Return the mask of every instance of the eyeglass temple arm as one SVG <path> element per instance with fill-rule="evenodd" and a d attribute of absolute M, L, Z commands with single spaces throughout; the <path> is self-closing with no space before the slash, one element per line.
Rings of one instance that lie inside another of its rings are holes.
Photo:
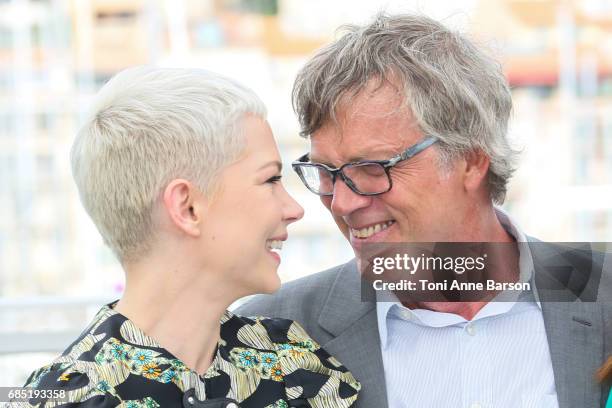
<path fill-rule="evenodd" d="M 402 153 L 396 162 L 402 160 L 406 160 L 412 157 L 421 151 L 425 149 L 433 144 L 439 140 L 436 137 L 430 136 Z"/>

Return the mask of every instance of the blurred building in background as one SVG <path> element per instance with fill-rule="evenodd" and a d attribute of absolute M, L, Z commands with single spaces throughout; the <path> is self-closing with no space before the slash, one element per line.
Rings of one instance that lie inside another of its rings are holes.
<path fill-rule="evenodd" d="M 307 150 L 308 142 L 298 137 L 298 125 L 291 107 L 290 93 L 295 74 L 314 50 L 334 38 L 334 31 L 340 24 L 366 21 L 382 7 L 391 12 L 423 12 L 465 32 L 490 49 L 503 64 L 513 90 L 515 106 L 510 137 L 525 150 L 520 168 L 513 180 L 505 206 L 529 234 L 551 241 L 612 241 L 612 2 L 592 0 L 536 0 L 391 1 L 207 0 L 0 0 L 0 386 L 19 385 L 31 371 L 69 343 L 102 302 L 119 297 L 124 280 L 119 267 L 80 205 L 71 177 L 68 155 L 72 140 L 95 92 L 117 71 L 138 64 L 208 68 L 235 78 L 256 90 L 269 108 L 269 120 L 279 142 L 284 163 L 288 164 Z M 292 226 L 280 270 L 283 281 L 293 279 L 350 259 L 351 251 L 316 196 L 306 191 L 287 165 L 284 180 L 289 191 L 307 210 L 303 221 Z"/>

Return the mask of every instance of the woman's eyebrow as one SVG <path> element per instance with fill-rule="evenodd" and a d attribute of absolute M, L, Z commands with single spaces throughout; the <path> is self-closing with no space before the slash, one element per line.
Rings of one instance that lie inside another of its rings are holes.
<path fill-rule="evenodd" d="M 274 160 L 266 163 L 259 168 L 258 171 L 268 167 L 271 166 L 276 166 L 279 172 L 283 171 L 282 170 L 282 164 L 280 161 L 276 160 Z"/>

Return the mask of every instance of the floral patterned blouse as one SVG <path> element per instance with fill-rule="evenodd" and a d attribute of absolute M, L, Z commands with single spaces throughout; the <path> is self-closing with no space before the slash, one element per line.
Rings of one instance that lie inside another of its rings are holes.
<path fill-rule="evenodd" d="M 299 324 L 290 320 L 273 318 L 245 318 L 226 312 L 221 320 L 220 339 L 212 365 L 202 377 L 188 368 L 178 359 L 141 331 L 126 317 L 113 310 L 114 303 L 102 308 L 82 335 L 58 358 L 50 364 L 32 373 L 25 386 L 43 389 L 65 389 L 69 402 L 38 399 L 30 399 L 25 407 L 182 407 L 230 407 L 237 406 L 245 408 L 318 407 L 348 408 L 356 401 L 360 385 L 349 371 L 308 336 Z M 223 402 L 215 406 L 214 401 Z"/>

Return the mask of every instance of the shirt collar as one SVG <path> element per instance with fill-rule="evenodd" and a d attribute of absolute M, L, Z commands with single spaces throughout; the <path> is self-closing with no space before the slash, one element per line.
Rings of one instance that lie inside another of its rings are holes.
<path fill-rule="evenodd" d="M 114 309 L 118 301 L 116 301 L 102 307 L 93 320 L 87 330 L 91 332 L 95 331 L 97 327 L 104 324 L 108 336 L 125 339 L 129 345 L 145 349 L 155 348 L 163 354 L 163 356 L 171 360 L 175 360 L 179 364 L 187 368 L 182 374 L 182 381 L 183 391 L 190 388 L 195 388 L 199 398 L 204 398 L 204 384 L 201 380 L 208 378 L 215 377 L 219 375 L 218 369 L 220 356 L 219 357 L 220 349 L 227 345 L 227 341 L 220 337 L 212 363 L 204 374 L 200 375 L 187 367 L 184 363 L 138 327 L 128 318 Z M 230 311 L 226 310 L 219 321 L 221 325 L 233 318 L 234 316 Z"/>
<path fill-rule="evenodd" d="M 388 344 L 388 331 L 387 318 L 397 317 L 410 321 L 416 324 L 431 327 L 443 327 L 458 324 L 467 323 L 467 320 L 460 316 L 452 313 L 437 312 L 432 310 L 420 309 L 411 310 L 402 305 L 394 294 L 390 292 L 377 291 L 376 296 L 377 317 L 380 339 L 384 349 Z M 516 240 L 519 253 L 519 282 L 530 282 L 532 293 L 519 296 L 520 301 L 533 300 L 541 310 L 541 306 L 534 283 L 534 265 L 532 255 L 528 243 L 527 237 L 510 215 L 500 208 L 495 207 L 495 212 L 498 219 L 507 232 Z M 490 302 L 481 309 L 471 321 L 506 313 L 514 307 L 517 302 L 511 301 L 504 302 Z"/>
<path fill-rule="evenodd" d="M 385 349 L 387 346 L 387 340 L 388 336 L 387 327 L 387 319 L 389 311 L 393 307 L 397 307 L 402 305 L 397 301 L 397 298 L 391 293 L 389 292 L 376 292 L 376 306 L 378 327 L 381 344 Z M 394 296 L 396 300 L 391 300 Z M 410 309 L 405 308 L 406 310 Z"/>
<path fill-rule="evenodd" d="M 138 346 L 149 347 L 164 348 L 156 340 L 148 335 L 134 324 L 130 319 L 115 310 L 118 301 L 115 301 L 102 307 L 96 315 L 87 330 L 93 330 L 98 326 L 114 316 L 118 317 L 110 326 L 110 330 L 111 334 L 118 332 L 125 336 L 125 333 L 130 334 L 130 343 Z M 228 310 L 226 310 L 220 319 L 220 324 L 222 325 L 233 318 L 234 314 Z M 225 346 L 225 341 L 221 338 L 220 343 Z"/>
<path fill-rule="evenodd" d="M 533 257 L 529 245 L 527 237 L 517 223 L 509 214 L 499 207 L 495 207 L 495 211 L 498 219 L 507 232 L 516 240 L 519 253 L 519 282 L 530 282 L 533 298 L 540 309 L 541 309 L 541 305 L 535 284 L 534 275 L 535 271 Z"/>

